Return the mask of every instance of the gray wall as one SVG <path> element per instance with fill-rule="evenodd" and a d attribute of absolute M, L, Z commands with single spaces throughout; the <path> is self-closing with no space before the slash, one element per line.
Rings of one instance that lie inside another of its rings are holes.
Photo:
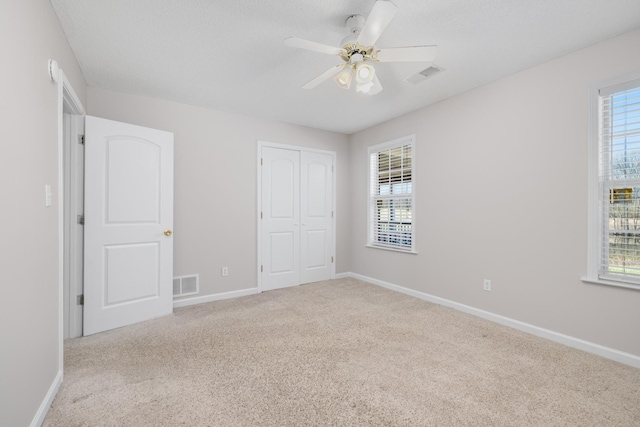
<path fill-rule="evenodd" d="M 584 284 L 578 279 L 586 273 L 587 211 L 587 90 L 593 83 L 640 70 L 639 30 L 533 68 L 357 134 L 349 136 L 86 87 L 79 68 L 47 0 L 0 2 L 0 34 L 4 61 L 0 73 L 5 89 L 0 100 L 4 141 L 0 165 L 3 230 L 0 260 L 4 293 L 1 304 L 0 425 L 20 426 L 30 424 L 60 371 L 59 325 L 58 214 L 57 87 L 47 79 L 47 59 L 56 58 L 90 114 L 175 132 L 176 200 L 175 274 L 201 273 L 203 295 L 238 290 L 256 285 L 256 140 L 261 140 L 337 151 L 337 273 L 350 271 L 438 296 L 639 356 L 640 291 Z M 366 248 L 367 146 L 416 133 L 419 170 L 417 185 L 418 255 L 401 254 Z M 53 185 L 53 207 L 44 208 L 44 184 Z M 482 291 L 482 279 L 493 279 L 493 293 Z M 222 264 L 231 267 L 228 279 L 218 275 Z"/>
<path fill-rule="evenodd" d="M 257 200 L 257 140 L 336 151 L 337 195 L 337 236 L 336 273 L 349 271 L 349 240 L 348 186 L 349 144 L 346 135 L 264 120 L 166 101 L 88 87 L 87 114 L 173 132 L 175 140 L 175 178 L 174 275 L 200 274 L 200 296 L 253 288 L 257 287 L 257 226 L 256 222 Z M 229 277 L 221 277 L 220 269 L 224 266 L 229 266 Z"/>
<path fill-rule="evenodd" d="M 519 73 L 353 135 L 351 141 L 352 246 L 351 271 L 514 319 L 547 329 L 640 356 L 640 291 L 581 283 L 580 278 L 587 274 L 588 94 L 590 86 L 598 82 L 640 70 L 640 31 L 635 31 Z M 367 189 L 367 146 L 416 133 L 417 155 L 417 255 L 395 253 L 366 247 Z M 493 292 L 482 291 L 483 278 L 492 280 Z"/>
<path fill-rule="evenodd" d="M 0 107 L 2 138 L 2 154 L 0 158 L 0 183 L 2 230 L 2 243 L 0 247 L 0 267 L 3 293 L 0 304 L 0 426 L 24 426 L 30 424 L 59 372 L 59 331 L 58 208 L 58 96 L 57 85 L 50 82 L 47 71 L 48 59 L 54 57 L 65 72 L 81 101 L 85 101 L 85 82 L 52 9 L 47 0 L 0 1 L 0 34 L 2 57 L 0 76 L 3 86 Z M 51 207 L 44 207 L 44 184 L 51 184 L 54 196 Z"/>

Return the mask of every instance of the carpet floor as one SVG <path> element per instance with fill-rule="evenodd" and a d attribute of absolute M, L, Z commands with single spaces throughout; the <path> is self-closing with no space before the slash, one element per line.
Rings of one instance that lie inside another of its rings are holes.
<path fill-rule="evenodd" d="M 44 426 L 508 426 L 640 426 L 640 370 L 571 348 L 435 304 L 352 279 L 340 279 L 176 309 L 173 315 L 86 337 L 65 341 L 64 381 L 45 420 Z"/>

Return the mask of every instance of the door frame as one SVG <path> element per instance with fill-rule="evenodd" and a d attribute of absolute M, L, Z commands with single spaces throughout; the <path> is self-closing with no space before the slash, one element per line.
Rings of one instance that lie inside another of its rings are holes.
<path fill-rule="evenodd" d="M 87 113 L 80 100 L 62 69 L 59 69 L 56 81 L 58 85 L 58 110 L 57 114 L 58 130 L 57 140 L 58 148 L 58 239 L 58 310 L 59 314 L 58 325 L 59 356 L 58 361 L 59 373 L 63 374 L 64 358 L 64 267 L 67 260 L 65 256 L 65 193 L 68 189 L 65 189 L 65 123 L 64 116 L 65 112 L 73 116 L 83 116 Z"/>
<path fill-rule="evenodd" d="M 336 220 L 337 216 L 336 197 L 337 170 L 336 159 L 336 152 L 334 151 L 313 148 L 309 147 L 270 142 L 257 140 L 257 161 L 256 165 L 257 175 L 257 210 L 256 214 L 257 228 L 257 280 L 258 292 L 263 292 L 261 268 L 262 264 L 262 223 L 261 219 L 262 205 L 262 175 L 261 170 L 262 148 L 265 147 L 298 151 L 314 152 L 331 156 L 333 165 L 332 200 L 334 214 L 332 220 L 332 245 L 333 261 L 331 264 L 331 279 L 335 279 L 335 267 L 337 262 L 336 249 Z"/>
<path fill-rule="evenodd" d="M 82 272 L 84 256 L 83 251 L 83 236 L 82 225 L 79 225 L 77 215 L 83 215 L 83 198 L 78 195 L 84 193 L 84 168 L 78 165 L 79 160 L 83 161 L 82 157 L 84 152 L 83 142 L 76 139 L 80 135 L 84 135 L 84 116 L 71 114 L 65 107 L 64 116 L 64 173 L 64 199 L 60 201 L 64 206 L 64 287 L 65 298 L 64 303 L 64 331 L 65 339 L 78 337 L 82 336 L 83 320 L 83 306 L 78 304 L 77 297 L 83 293 L 83 283 Z"/>

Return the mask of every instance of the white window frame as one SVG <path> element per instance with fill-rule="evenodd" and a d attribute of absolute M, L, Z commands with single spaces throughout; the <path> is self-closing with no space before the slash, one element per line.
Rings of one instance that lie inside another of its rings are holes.
<path fill-rule="evenodd" d="M 603 213 L 604 193 L 600 176 L 600 138 L 601 116 L 601 97 L 635 87 L 640 86 L 640 72 L 598 83 L 591 87 L 589 93 L 589 131 L 588 166 L 589 181 L 588 190 L 588 252 L 587 275 L 580 280 L 584 282 L 640 290 L 640 276 L 637 281 L 619 280 L 614 277 L 601 274 L 600 267 L 603 263 L 603 255 L 604 217 Z"/>
<path fill-rule="evenodd" d="M 417 254 L 416 247 L 416 152 L 415 135 L 414 134 L 369 147 L 367 159 L 368 185 L 367 191 L 368 205 L 367 247 L 405 253 Z M 374 230 L 377 225 L 375 220 L 376 206 L 376 201 L 379 197 L 373 193 L 374 184 L 373 179 L 373 174 L 371 168 L 371 158 L 372 154 L 407 145 L 411 145 L 411 195 L 406 194 L 398 197 L 411 199 L 411 247 L 401 247 L 394 245 L 386 244 L 382 242 L 374 241 Z"/>

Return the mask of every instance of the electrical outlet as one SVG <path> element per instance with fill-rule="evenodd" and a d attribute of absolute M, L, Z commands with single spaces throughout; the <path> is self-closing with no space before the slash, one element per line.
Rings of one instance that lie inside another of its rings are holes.
<path fill-rule="evenodd" d="M 223 277 L 227 277 L 229 275 L 229 271 L 228 267 L 222 267 L 221 272 L 221 276 Z"/>
<path fill-rule="evenodd" d="M 483 289 L 486 291 L 491 291 L 491 280 L 485 279 L 484 278 Z"/>

